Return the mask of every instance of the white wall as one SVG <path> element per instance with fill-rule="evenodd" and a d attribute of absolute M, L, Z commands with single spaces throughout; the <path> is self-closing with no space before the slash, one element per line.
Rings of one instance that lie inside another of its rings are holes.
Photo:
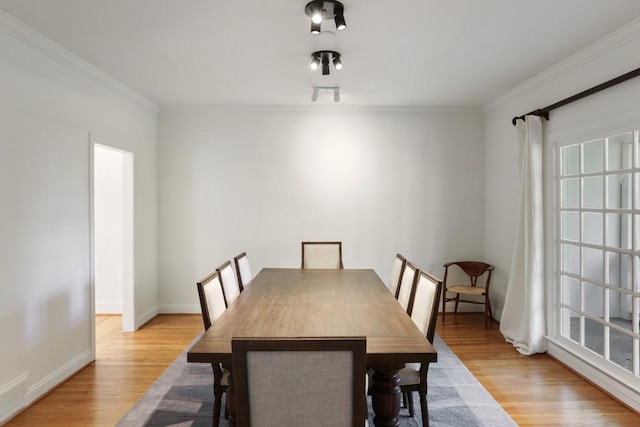
<path fill-rule="evenodd" d="M 121 314 L 123 308 L 124 264 L 123 250 L 124 238 L 124 201 L 123 197 L 124 185 L 124 160 L 122 152 L 98 145 L 94 145 L 94 249 L 95 313 L 100 314 Z"/>
<path fill-rule="evenodd" d="M 156 274 L 156 115 L 152 108 L 125 98 L 114 83 L 89 66 L 4 14 L 0 14 L 0 147 L 0 325 L 2 348 L 0 352 L 0 388 L 27 372 L 25 403 L 31 402 L 91 360 L 91 317 L 90 212 L 90 132 L 95 133 L 110 144 L 135 153 L 136 165 L 135 234 L 136 306 L 140 313 L 156 311 L 157 299 Z"/>
<path fill-rule="evenodd" d="M 401 252 L 420 267 L 442 277 L 443 263 L 456 258 L 483 258 L 483 141 L 482 118 L 478 110 L 376 109 L 347 109 L 346 108 L 205 109 L 163 110 L 159 122 L 158 188 L 159 208 L 159 288 L 160 310 L 167 312 L 200 312 L 195 283 L 221 263 L 246 250 L 255 273 L 263 267 L 299 267 L 301 240 L 342 240 L 345 268 L 373 268 L 387 282 L 395 252 Z"/>
<path fill-rule="evenodd" d="M 485 109 L 484 129 L 485 133 L 485 255 L 497 268 L 491 301 L 501 316 L 511 260 L 517 214 L 517 190 L 518 180 L 515 130 L 511 123 L 512 118 L 553 103 L 640 67 L 640 60 L 637 54 L 640 50 L 640 19 L 630 24 L 520 86 L 489 105 Z M 626 123 L 640 121 L 640 78 L 636 78 L 551 112 L 549 121 L 543 125 L 547 143 L 554 139 L 589 137 L 598 129 L 614 130 Z M 618 375 L 605 368 L 595 369 L 590 365 L 570 355 L 557 345 L 550 342 L 549 353 L 567 364 L 636 409 L 640 408 L 640 394 L 632 387 L 612 379 Z M 549 147 L 545 145 L 545 163 L 549 162 L 548 152 Z"/>

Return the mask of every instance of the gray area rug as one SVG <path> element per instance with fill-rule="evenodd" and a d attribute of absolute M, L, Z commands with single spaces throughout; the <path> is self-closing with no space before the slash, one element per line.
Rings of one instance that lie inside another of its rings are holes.
<path fill-rule="evenodd" d="M 213 394 L 211 365 L 206 364 L 186 363 L 186 350 L 172 364 L 123 418 L 119 421 L 118 426 L 148 426 L 211 427 Z M 435 427 L 442 426 L 515 426 L 514 422 L 437 335 L 434 340 L 434 345 L 438 353 L 438 362 L 430 365 L 428 376 L 428 400 L 430 425 Z M 411 419 L 406 408 L 401 408 L 399 419 L 400 426 L 422 426 L 418 393 L 414 393 L 415 417 Z M 369 425 L 373 426 L 373 413 L 369 397 Z M 220 426 L 225 427 L 229 425 L 227 420 L 221 417 Z M 224 414 L 224 394 L 221 413 Z"/>

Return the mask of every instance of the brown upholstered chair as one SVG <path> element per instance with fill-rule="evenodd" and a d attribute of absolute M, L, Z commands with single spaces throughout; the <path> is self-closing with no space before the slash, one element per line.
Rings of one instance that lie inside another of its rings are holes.
<path fill-rule="evenodd" d="M 410 262 L 407 262 L 404 269 L 403 273 L 397 293 L 397 299 L 400 304 L 404 310 L 408 312 L 410 299 L 415 280 L 417 279 L 418 270 L 416 266 Z"/>
<path fill-rule="evenodd" d="M 400 254 L 397 254 L 392 265 L 391 277 L 388 286 L 391 293 L 397 298 L 397 294 L 402 276 L 407 262 L 406 258 Z"/>
<path fill-rule="evenodd" d="M 218 272 L 222 286 L 225 302 L 227 307 L 239 296 L 240 290 L 237 279 L 234 272 L 230 261 L 226 261 L 215 270 Z"/>
<path fill-rule="evenodd" d="M 342 242 L 302 242 L 302 268 L 319 269 L 344 269 L 342 259 Z"/>
<path fill-rule="evenodd" d="M 365 374 L 366 370 L 366 337 L 346 337 L 340 338 L 263 339 L 237 338 L 232 339 L 232 357 L 236 415 L 236 427 L 259 426 L 284 426 L 311 427 L 322 426 L 349 427 L 366 424 Z"/>
<path fill-rule="evenodd" d="M 240 292 L 244 291 L 244 287 L 248 286 L 253 277 L 252 274 L 248 258 L 246 252 L 242 252 L 234 258 L 234 262 L 237 276 L 237 280 Z"/>
<path fill-rule="evenodd" d="M 483 262 L 473 261 L 458 261 L 445 264 L 444 289 L 442 293 L 442 319 L 444 324 L 445 319 L 446 303 L 453 300 L 455 304 L 454 312 L 457 313 L 459 302 L 463 302 L 484 305 L 484 326 L 487 330 L 489 322 L 492 318 L 492 313 L 489 295 L 489 291 L 491 276 L 494 266 Z M 470 279 L 469 285 L 456 285 L 451 283 L 449 274 L 451 266 L 458 266 Z M 462 299 L 459 295 L 477 296 L 478 300 Z M 484 275 L 485 277 L 484 286 L 478 286 L 478 279 Z M 447 292 L 456 294 L 454 297 L 447 297 Z"/>
<path fill-rule="evenodd" d="M 226 309 L 226 305 L 222 288 L 219 278 L 218 272 L 216 271 L 197 282 L 197 286 L 205 331 L 209 329 L 211 326 Z M 229 371 L 221 368 L 220 363 L 212 363 L 212 367 L 214 379 L 213 388 L 214 388 L 213 427 L 217 427 L 219 423 L 222 394 L 226 392 L 228 387 Z M 229 415 L 225 413 L 225 419 Z"/>
<path fill-rule="evenodd" d="M 418 328 L 424 333 L 427 340 L 433 344 L 438 310 L 440 293 L 442 292 L 443 284 L 439 279 L 423 271 L 419 271 L 411 292 L 411 301 L 409 307 L 410 316 Z M 429 422 L 427 402 L 427 378 L 429 363 L 408 363 L 399 372 L 401 390 L 408 405 L 410 416 L 414 417 L 413 392 L 418 390 L 421 405 L 423 426 L 428 426 Z"/>

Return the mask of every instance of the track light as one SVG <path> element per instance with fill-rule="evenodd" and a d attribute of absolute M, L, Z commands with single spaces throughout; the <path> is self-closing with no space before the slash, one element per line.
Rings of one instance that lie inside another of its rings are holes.
<path fill-rule="evenodd" d="M 340 70 L 344 67 L 341 61 L 341 54 L 337 52 L 325 50 L 326 51 L 316 51 L 311 54 L 311 59 L 310 68 L 315 70 L 322 66 L 322 75 L 330 75 L 330 61 L 332 61 L 336 70 Z"/>
<path fill-rule="evenodd" d="M 337 5 L 334 7 L 335 15 L 334 20 L 336 27 L 337 30 L 340 31 L 344 30 L 346 27 L 346 22 L 344 16 L 344 7 L 340 4 L 341 5 Z"/>
<path fill-rule="evenodd" d="M 314 52 L 311 56 L 312 60 L 311 58 L 310 68 L 314 70 L 318 69 L 318 68 L 320 64 L 320 52 Z"/>
<path fill-rule="evenodd" d="M 321 23 L 324 21 L 333 19 L 337 30 L 342 32 L 346 27 L 346 22 L 344 16 L 344 6 L 341 2 L 334 0 L 313 0 L 305 5 L 305 12 L 312 20 L 311 31 L 314 34 L 319 34 L 321 31 Z"/>
<path fill-rule="evenodd" d="M 323 53 L 322 56 L 322 75 L 329 75 L 329 57 L 327 53 Z"/>
<path fill-rule="evenodd" d="M 321 25 L 320 23 L 316 23 L 312 21 L 311 26 L 311 33 L 314 34 L 320 34 L 321 30 Z"/>
<path fill-rule="evenodd" d="M 312 94 L 311 99 L 314 103 L 318 100 L 319 92 L 333 92 L 333 98 L 336 103 L 340 101 L 340 88 L 338 87 L 332 87 L 314 86 Z"/>
<path fill-rule="evenodd" d="M 333 58 L 333 63 L 336 69 L 337 70 L 341 70 L 343 66 L 342 61 L 341 63 L 340 56 L 342 56 L 338 53 L 334 53 Z"/>
<path fill-rule="evenodd" d="M 311 18 L 312 22 L 316 24 L 320 24 L 323 20 L 323 13 L 322 6 L 316 6 L 313 11 L 312 14 Z"/>

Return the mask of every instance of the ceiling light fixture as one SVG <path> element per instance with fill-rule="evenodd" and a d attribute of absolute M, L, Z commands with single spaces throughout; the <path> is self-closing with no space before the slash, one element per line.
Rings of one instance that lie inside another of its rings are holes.
<path fill-rule="evenodd" d="M 329 75 L 330 71 L 329 62 L 332 61 L 336 69 L 336 70 L 340 70 L 344 67 L 341 61 L 341 54 L 334 51 L 325 50 L 321 51 L 316 51 L 311 54 L 311 61 L 310 65 L 311 69 L 316 70 L 322 64 L 322 75 Z"/>
<path fill-rule="evenodd" d="M 314 0 L 305 5 L 305 12 L 311 19 L 311 32 L 318 35 L 321 31 L 321 23 L 324 21 L 333 19 L 337 30 L 342 32 L 346 27 L 346 22 L 344 16 L 344 6 L 341 2 L 334 0 Z"/>
<path fill-rule="evenodd" d="M 336 103 L 340 101 L 340 88 L 338 87 L 320 86 L 314 86 L 311 98 L 312 102 L 316 102 L 318 98 L 320 92 L 333 92 L 333 98 Z"/>

